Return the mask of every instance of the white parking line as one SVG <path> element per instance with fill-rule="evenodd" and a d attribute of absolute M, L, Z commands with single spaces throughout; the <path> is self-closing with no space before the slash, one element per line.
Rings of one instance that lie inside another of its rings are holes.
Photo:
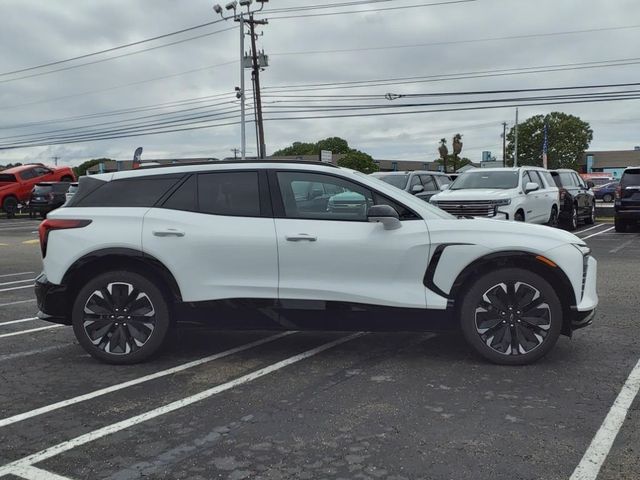
<path fill-rule="evenodd" d="M 586 232 L 602 226 L 604 226 L 607 224 L 597 224 L 591 227 L 576 231 L 575 233 L 577 236 L 577 234 Z"/>
<path fill-rule="evenodd" d="M 15 276 L 19 276 L 23 275 L 34 274 L 35 272 L 30 271 L 28 272 L 21 272 L 17 273 L 5 274 L 0 275 L 0 278 Z"/>
<path fill-rule="evenodd" d="M 26 303 L 34 302 L 37 300 L 35 299 L 27 299 L 29 300 L 12 301 L 14 302 L 1 303 L 0 306 L 1 307 L 9 306 Z"/>
<path fill-rule="evenodd" d="M 570 478 L 570 480 L 595 480 L 608 454 L 634 400 L 640 388 L 640 361 L 638 361 L 628 377 L 605 419 L 592 441 L 582 459 Z"/>
<path fill-rule="evenodd" d="M 13 416 L 2 419 L 0 419 L 0 428 L 21 421 L 71 405 L 75 404 L 126 388 L 182 371 L 256 347 L 264 344 L 269 343 L 296 332 L 289 331 L 274 335 L 246 344 L 184 364 L 141 377 L 94 391 L 89 393 L 71 398 Z"/>
<path fill-rule="evenodd" d="M 36 279 L 35 278 L 31 278 L 29 279 L 21 280 L 17 280 L 13 281 L 0 283 L 0 286 L 4 286 L 9 285 L 21 283 L 32 282 Z"/>
<path fill-rule="evenodd" d="M 29 333 L 34 333 L 40 331 L 56 328 L 62 327 L 65 325 L 55 324 L 54 325 L 50 325 L 42 327 L 25 330 L 21 331 L 8 333 L 4 334 L 0 334 L 0 339 Z"/>
<path fill-rule="evenodd" d="M 0 322 L 0 326 L 8 325 L 12 324 L 21 323 L 29 321 L 38 320 L 38 317 L 31 317 L 22 319 L 8 321 L 2 322 Z"/>
<path fill-rule="evenodd" d="M 31 230 L 35 227 L 33 225 L 29 226 L 25 225 L 26 226 L 4 227 L 0 227 L 0 232 L 5 231 L 25 230 Z"/>
<path fill-rule="evenodd" d="M 216 386 L 201 392 L 165 405 L 119 422 L 103 427 L 50 447 L 0 467 L 0 476 L 11 474 L 23 467 L 35 464 L 85 444 L 139 424 L 185 407 L 241 385 L 255 380 L 320 353 L 341 344 L 360 337 L 366 333 L 358 332 L 327 343 L 240 377 L 236 379 Z"/>
<path fill-rule="evenodd" d="M 37 354 L 41 353 L 45 353 L 51 351 L 60 349 L 74 344 L 72 343 L 65 343 L 67 344 L 54 345 L 38 349 L 31 350 L 20 352 L 13 353 L 9 354 L 0 355 L 0 362 Z"/>
<path fill-rule="evenodd" d="M 582 240 L 585 240 L 596 236 L 607 232 L 612 230 L 616 227 L 610 227 L 610 228 L 603 230 L 593 234 L 586 237 L 581 237 Z"/>
<path fill-rule="evenodd" d="M 617 247 L 609 251 L 609 253 L 617 253 L 624 248 L 629 245 L 633 243 L 636 240 L 633 238 L 623 243 Z"/>
<path fill-rule="evenodd" d="M 28 465 L 27 465 L 16 468 L 12 473 L 14 475 L 23 478 L 27 480 L 72 480 L 68 477 L 64 477 L 45 470 Z"/>
<path fill-rule="evenodd" d="M 15 287 L 0 289 L 0 292 L 12 291 L 15 290 L 29 288 L 33 288 L 35 284 L 31 284 L 31 285 Z"/>

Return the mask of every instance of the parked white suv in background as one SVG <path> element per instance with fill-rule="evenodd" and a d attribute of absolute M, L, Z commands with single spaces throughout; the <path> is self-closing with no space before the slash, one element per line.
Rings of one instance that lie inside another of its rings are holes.
<path fill-rule="evenodd" d="M 224 328 L 254 328 L 268 326 L 281 329 L 406 330 L 461 329 L 469 344 L 489 361 L 505 364 L 525 364 L 537 360 L 552 348 L 559 336 L 591 323 L 598 301 L 596 291 L 596 262 L 585 242 L 568 232 L 532 225 L 481 219 L 458 219 L 409 194 L 371 176 L 325 164 L 297 162 L 221 162 L 124 171 L 81 178 L 79 189 L 66 206 L 51 213 L 39 229 L 45 271 L 35 281 L 40 318 L 72 326 L 80 343 L 92 356 L 114 364 L 139 362 L 156 352 L 172 332 L 170 325 L 177 320 L 202 318 Z"/>
<path fill-rule="evenodd" d="M 448 189 L 432 197 L 430 202 L 455 216 L 465 216 L 484 217 L 519 221 L 523 222 L 554 225 L 557 223 L 559 210 L 559 190 L 547 170 L 534 167 L 521 167 L 517 168 L 483 168 L 468 170 L 458 177 Z"/>

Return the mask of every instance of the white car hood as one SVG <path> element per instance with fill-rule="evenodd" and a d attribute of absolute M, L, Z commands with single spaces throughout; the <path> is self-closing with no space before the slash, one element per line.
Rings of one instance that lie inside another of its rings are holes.
<path fill-rule="evenodd" d="M 432 200 L 436 201 L 481 200 L 489 200 L 507 198 L 511 198 L 516 194 L 513 189 L 462 189 L 460 190 L 445 190 L 432 197 Z"/>

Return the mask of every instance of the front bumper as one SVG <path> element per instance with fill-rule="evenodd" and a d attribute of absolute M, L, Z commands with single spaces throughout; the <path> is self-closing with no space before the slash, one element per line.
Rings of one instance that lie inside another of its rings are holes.
<path fill-rule="evenodd" d="M 583 283 L 581 300 L 575 308 L 573 313 L 573 317 L 571 323 L 571 329 L 576 330 L 590 325 L 594 319 L 599 300 L 596 287 L 597 271 L 597 261 L 592 256 L 586 257 L 585 270 L 583 277 Z"/>
<path fill-rule="evenodd" d="M 38 318 L 55 323 L 67 325 L 71 325 L 71 320 L 70 309 L 66 286 L 50 283 L 43 272 L 36 278 L 35 285 L 35 292 L 39 311 Z"/>

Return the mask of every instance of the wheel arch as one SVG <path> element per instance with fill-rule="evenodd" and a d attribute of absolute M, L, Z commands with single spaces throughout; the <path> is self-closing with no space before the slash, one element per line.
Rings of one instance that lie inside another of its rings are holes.
<path fill-rule="evenodd" d="M 562 306 L 563 316 L 562 334 L 570 336 L 572 331 L 571 326 L 576 300 L 573 287 L 568 277 L 562 269 L 544 257 L 529 252 L 517 251 L 505 251 L 488 254 L 476 260 L 463 269 L 454 282 L 449 295 L 451 308 L 455 309 L 457 315 L 460 302 L 456 301 L 463 292 L 467 291 L 471 283 L 478 277 L 498 268 L 516 267 L 536 273 L 549 282 L 557 293 Z"/>
<path fill-rule="evenodd" d="M 104 272 L 119 269 L 136 272 L 156 282 L 159 288 L 172 299 L 173 303 L 182 302 L 182 295 L 178 284 L 173 275 L 167 267 L 155 257 L 134 249 L 124 248 L 108 248 L 92 252 L 76 260 L 67 271 L 63 277 L 62 284 L 66 286 L 69 302 L 73 299 L 84 283 L 85 279 L 89 276 L 95 276 Z"/>

